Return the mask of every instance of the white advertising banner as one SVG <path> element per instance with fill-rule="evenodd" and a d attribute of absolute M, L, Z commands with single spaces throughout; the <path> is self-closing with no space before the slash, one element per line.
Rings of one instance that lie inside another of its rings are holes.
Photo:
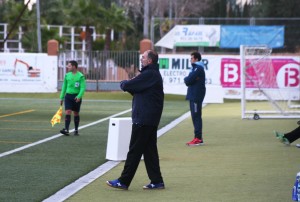
<path fill-rule="evenodd" d="M 202 60 L 205 64 L 206 82 L 206 89 L 207 87 L 206 96 L 204 102 L 207 103 L 219 103 L 223 102 L 223 98 L 234 99 L 241 99 L 241 94 L 240 61 L 240 56 L 224 55 L 208 55 L 202 54 Z M 185 95 L 187 92 L 187 88 L 184 83 L 184 79 L 189 73 L 191 69 L 190 59 L 190 55 L 161 54 L 159 61 L 160 70 L 164 83 L 164 92 L 170 94 L 178 94 Z M 275 77 L 273 81 L 275 82 L 273 85 L 274 89 L 279 88 L 288 88 L 288 93 L 292 93 L 293 99 L 300 99 L 300 57 L 290 56 L 272 56 L 271 59 L 275 75 L 269 75 Z M 251 85 L 251 82 L 247 82 L 247 88 L 253 88 L 253 91 L 258 90 Z M 255 93 L 252 93 L 253 99 L 259 99 Z"/>
<path fill-rule="evenodd" d="M 159 61 L 160 71 L 163 78 L 164 86 L 164 92 L 168 94 L 178 94 L 185 95 L 187 92 L 187 88 L 184 82 L 184 77 L 188 76 L 188 75 L 192 68 L 190 61 L 190 54 L 183 55 L 165 54 L 161 54 L 159 57 Z M 202 60 L 205 65 L 206 81 L 206 95 L 203 103 L 223 103 L 223 91 L 222 87 L 220 83 L 220 69 L 221 61 L 219 56 L 212 56 L 208 55 L 204 57 L 203 56 Z"/>
<path fill-rule="evenodd" d="M 0 92 L 57 92 L 57 56 L 48 56 L 47 54 L 25 53 L 0 53 Z"/>
<path fill-rule="evenodd" d="M 172 49 L 175 47 L 197 47 L 201 46 L 208 47 L 218 47 L 220 44 L 220 25 L 177 25 L 171 30 L 154 45 L 167 48 Z"/>

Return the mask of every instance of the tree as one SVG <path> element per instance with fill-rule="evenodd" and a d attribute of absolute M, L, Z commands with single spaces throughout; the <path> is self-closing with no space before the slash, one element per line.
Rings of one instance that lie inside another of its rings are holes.
<path fill-rule="evenodd" d="M 5 5 L 4 13 L 3 14 L 5 22 L 7 22 L 9 26 L 9 31 L 11 31 L 12 32 L 7 34 L 9 34 L 9 39 L 10 39 L 14 38 L 19 31 L 18 26 L 22 27 L 22 32 L 24 33 L 23 38 L 29 38 L 36 37 L 36 32 L 28 31 L 31 30 L 35 30 L 36 28 L 36 15 L 32 8 L 32 10 L 28 10 L 23 3 L 16 3 L 18 2 L 11 0 L 13 1 L 7 1 Z M 25 46 L 24 48 L 32 52 L 37 51 L 37 40 L 33 40 L 30 46 Z"/>
<path fill-rule="evenodd" d="M 276 1 L 274 4 L 274 1 L 270 0 L 258 0 L 258 3 L 252 6 L 251 13 L 251 17 L 276 17 Z"/>
<path fill-rule="evenodd" d="M 71 2 L 69 1 L 63 0 L 52 0 L 42 1 L 40 0 L 40 7 L 41 19 L 44 21 L 41 23 L 45 24 L 56 25 L 63 25 L 65 22 L 65 11 L 70 8 L 71 4 Z"/>
<path fill-rule="evenodd" d="M 227 0 L 216 0 L 212 2 L 213 6 L 214 9 L 212 10 L 211 11 L 207 16 L 208 17 L 226 17 L 227 13 Z"/>
<path fill-rule="evenodd" d="M 250 17 L 250 5 L 247 3 L 245 3 L 243 7 L 242 17 Z"/>
<path fill-rule="evenodd" d="M 66 19 L 67 23 L 71 25 L 78 26 L 85 26 L 85 30 L 86 50 L 88 51 L 92 51 L 92 35 L 93 31 L 90 26 L 96 26 L 101 19 L 99 19 L 100 6 L 99 5 L 95 0 L 75 0 L 77 1 L 72 1 L 71 5 L 69 9 L 65 9 Z"/>
<path fill-rule="evenodd" d="M 277 1 L 276 10 L 276 16 L 279 17 L 300 17 L 300 11 L 299 13 L 300 7 L 300 1 L 298 0 L 279 0 Z"/>
<path fill-rule="evenodd" d="M 99 14 L 98 12 L 99 24 L 96 26 L 99 26 L 101 30 L 105 31 L 105 45 L 104 50 L 110 50 L 111 36 L 111 32 L 112 30 L 117 31 L 125 31 L 129 29 L 133 30 L 133 25 L 132 23 L 125 14 L 125 10 L 119 7 L 114 3 L 112 3 L 110 7 L 110 8 L 99 7 Z"/>
<path fill-rule="evenodd" d="M 163 37 L 163 35 L 169 31 L 175 25 L 183 22 L 179 22 L 180 18 L 196 17 L 200 18 L 201 17 L 224 17 L 226 16 L 220 16 L 221 10 L 224 12 L 227 8 L 221 8 L 226 0 L 203 0 L 199 1 L 191 0 L 163 0 L 165 1 L 157 0 L 149 0 L 150 9 L 150 18 L 154 17 L 163 19 L 155 22 L 155 32 L 159 32 L 159 37 Z M 132 20 L 137 31 L 139 33 L 143 33 L 143 22 L 144 4 L 144 0 L 123 0 L 123 6 L 127 11 L 130 15 Z M 143 37 L 141 34 L 137 36 Z M 170 17 L 170 13 L 172 14 Z"/>

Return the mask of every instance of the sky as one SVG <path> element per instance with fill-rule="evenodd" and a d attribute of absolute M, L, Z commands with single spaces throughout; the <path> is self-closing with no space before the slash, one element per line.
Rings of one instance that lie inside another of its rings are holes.
<path fill-rule="evenodd" d="M 250 0 L 236 0 L 237 4 L 243 3 L 241 4 L 244 5 L 246 1 L 247 2 L 250 2 Z"/>
<path fill-rule="evenodd" d="M 36 0 L 30 0 L 29 4 L 28 5 L 28 9 L 31 10 L 32 9 L 32 5 L 36 3 Z M 28 0 L 24 0 L 24 4 L 27 5 L 25 4 L 29 1 Z"/>

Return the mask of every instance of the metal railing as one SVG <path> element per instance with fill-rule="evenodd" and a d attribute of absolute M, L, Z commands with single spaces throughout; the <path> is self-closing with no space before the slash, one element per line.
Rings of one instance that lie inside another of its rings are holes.
<path fill-rule="evenodd" d="M 46 28 L 49 30 L 56 30 L 58 34 L 59 37 L 63 37 L 66 41 L 64 44 L 64 48 L 68 50 L 74 51 L 75 50 L 80 50 L 85 51 L 86 43 L 86 41 L 80 39 L 81 34 L 86 31 L 86 27 L 84 26 L 74 27 L 75 26 L 53 25 L 41 25 L 42 28 Z M 19 26 L 17 34 L 15 35 L 4 43 L 3 50 L 0 46 L 0 51 L 3 52 L 26 52 L 23 47 L 22 44 L 22 38 L 24 34 L 22 27 L 23 26 Z M 0 23 L 0 43 L 3 42 L 6 37 L 8 33 L 8 24 L 6 23 Z M 92 40 L 95 41 L 101 38 L 105 38 L 105 34 L 101 34 L 96 32 L 96 29 L 93 25 L 89 28 L 92 29 Z M 112 30 L 111 36 L 111 40 L 114 40 L 114 33 Z"/>
<path fill-rule="evenodd" d="M 7 40 L 3 45 L 3 49 L 1 50 L 2 47 L 0 45 L 0 51 L 7 52 L 16 52 L 23 53 L 24 51 L 23 47 L 22 46 L 22 41 L 21 43 L 23 33 L 22 28 L 20 25 L 18 28 L 18 34 L 12 39 Z M 0 23 L 0 43 L 4 41 L 8 34 L 8 24 L 2 23 Z"/>
<path fill-rule="evenodd" d="M 78 69 L 85 75 L 88 85 L 87 84 L 88 90 L 94 91 L 107 90 L 115 90 L 113 83 L 119 83 L 121 80 L 133 78 L 138 73 L 139 65 L 139 51 L 94 51 L 90 52 L 86 51 L 64 51 L 59 53 L 58 60 L 58 73 L 59 89 L 63 80 L 65 74 L 68 70 L 66 68 L 68 61 L 72 60 L 76 60 L 78 63 Z M 104 85 L 109 83 L 109 85 Z"/>

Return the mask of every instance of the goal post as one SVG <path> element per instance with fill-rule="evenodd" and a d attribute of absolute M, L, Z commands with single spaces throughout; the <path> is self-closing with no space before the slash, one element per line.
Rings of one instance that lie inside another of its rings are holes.
<path fill-rule="evenodd" d="M 241 44 L 240 49 L 240 65 L 241 99 L 241 119 L 252 118 L 256 120 L 262 118 L 300 118 L 300 112 L 299 105 L 295 104 L 291 108 L 291 101 L 299 104 L 299 96 L 295 96 L 292 100 L 290 94 L 297 92 L 296 88 L 288 86 L 281 87 L 283 86 L 278 85 L 277 73 L 273 66 L 271 55 L 272 49 L 266 45 L 246 46 Z"/>

